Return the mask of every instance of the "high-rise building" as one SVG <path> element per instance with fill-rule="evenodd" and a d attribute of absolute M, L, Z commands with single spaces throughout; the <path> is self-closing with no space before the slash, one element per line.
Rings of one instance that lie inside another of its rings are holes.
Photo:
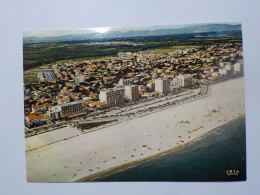
<path fill-rule="evenodd" d="M 178 84 L 183 87 L 185 88 L 193 86 L 192 85 L 192 75 L 190 74 L 186 74 L 182 75 L 179 75 L 177 76 Z"/>
<path fill-rule="evenodd" d="M 58 78 L 57 77 L 55 74 L 53 69 L 45 69 L 43 73 L 44 73 L 45 79 L 46 77 L 48 81 L 54 81 Z"/>
<path fill-rule="evenodd" d="M 158 79 L 155 79 L 155 91 L 159 91 L 161 95 L 162 94 L 167 95 L 169 90 L 169 80 L 166 78 L 162 78 Z"/>
<path fill-rule="evenodd" d="M 102 102 L 106 102 L 108 106 L 108 107 L 121 106 L 124 104 L 124 95 L 125 91 L 124 88 L 111 88 L 111 89 L 100 91 L 99 98 L 100 101 Z"/>
<path fill-rule="evenodd" d="M 139 93 L 138 86 L 136 85 L 129 85 L 125 86 L 125 96 L 132 101 L 134 101 L 134 102 L 139 100 Z"/>

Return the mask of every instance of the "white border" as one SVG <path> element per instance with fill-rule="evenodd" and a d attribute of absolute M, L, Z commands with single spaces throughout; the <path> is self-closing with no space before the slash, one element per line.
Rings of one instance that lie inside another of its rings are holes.
<path fill-rule="evenodd" d="M 0 194 L 127 194 L 233 194 L 260 194 L 258 183 L 260 173 L 259 169 L 260 159 L 259 147 L 260 127 L 259 123 L 260 93 L 259 87 L 260 81 L 260 56 L 259 51 L 260 45 L 259 41 L 260 27 L 259 21 L 260 15 L 259 9 L 260 1 L 256 0 L 249 1 L 243 0 L 204 0 L 190 1 L 168 0 L 129 0 L 125 1 L 115 0 L 73 0 L 62 0 L 58 1 L 48 0 L 37 1 L 33 0 L 11 0 L 0 2 L 0 20 L 1 28 L 0 33 L 1 37 L 0 48 L 0 96 L 1 104 L 0 115 L 1 119 L 0 154 Z M 138 182 L 134 183 L 88 183 L 66 184 L 26 183 L 26 177 L 23 130 L 23 91 L 22 68 L 22 31 L 29 30 L 66 29 L 109 26 L 132 26 L 166 24 L 212 23 L 210 22 L 242 22 L 244 50 L 246 99 L 247 147 L 247 174 L 248 180 L 244 182 L 222 183 L 179 183 L 175 182 L 161 183 Z"/>

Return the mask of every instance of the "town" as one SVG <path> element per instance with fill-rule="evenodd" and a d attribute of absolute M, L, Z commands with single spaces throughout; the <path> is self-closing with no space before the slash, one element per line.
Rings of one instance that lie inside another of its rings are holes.
<path fill-rule="evenodd" d="M 123 117 L 131 118 L 132 114 L 154 110 L 163 105 L 172 105 L 172 101 L 195 98 L 195 95 L 200 95 L 204 93 L 208 93 L 209 85 L 218 82 L 235 77 L 243 75 L 243 55 L 241 43 L 230 43 L 228 42 L 187 49 L 181 49 L 166 53 L 162 53 L 150 51 L 130 52 L 119 52 L 117 56 L 104 57 L 96 59 L 86 60 L 71 60 L 65 63 L 59 62 L 44 69 L 39 69 L 37 76 L 40 82 L 36 83 L 28 83 L 24 84 L 25 131 L 27 136 L 33 135 L 58 128 L 65 124 L 75 122 L 92 120 L 98 118 L 106 118 L 106 120 L 101 120 L 102 124 L 110 120 L 113 121 Z"/>

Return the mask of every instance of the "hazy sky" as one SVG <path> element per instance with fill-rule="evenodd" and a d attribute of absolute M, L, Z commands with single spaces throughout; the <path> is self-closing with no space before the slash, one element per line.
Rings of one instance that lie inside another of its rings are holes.
<path fill-rule="evenodd" d="M 137 30 L 149 30 L 168 29 L 175 29 L 192 26 L 201 25 L 203 24 L 177 24 L 175 25 L 163 25 L 143 26 L 134 26 L 114 27 L 106 27 L 86 28 L 71 29 L 65 30 L 51 30 L 31 31 L 24 31 L 23 34 L 24 37 L 36 36 L 37 37 L 52 37 L 65 35 L 80 34 L 87 34 L 95 32 L 101 33 L 105 33 L 109 31 L 119 31 L 123 32 Z M 228 24 L 232 25 L 241 24 L 239 23 L 213 23 L 216 24 Z M 204 23 L 205 25 L 209 23 Z"/>

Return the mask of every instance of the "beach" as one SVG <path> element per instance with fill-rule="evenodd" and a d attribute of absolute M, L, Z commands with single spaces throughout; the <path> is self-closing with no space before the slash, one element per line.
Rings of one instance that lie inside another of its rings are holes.
<path fill-rule="evenodd" d="M 66 130 L 60 130 L 61 135 L 64 131 L 69 132 L 60 139 L 49 141 L 44 140 L 38 135 L 25 139 L 26 151 L 27 182 L 73 182 L 93 179 L 94 177 L 111 173 L 138 164 L 142 163 L 162 154 L 174 150 L 200 138 L 216 128 L 225 124 L 240 116 L 245 114 L 244 95 L 244 77 L 238 78 L 212 85 L 210 96 L 147 115 L 138 118 L 134 118 L 112 126 L 106 127 L 86 134 L 77 133 L 73 127 L 66 127 Z M 47 132 L 50 134 L 60 135 L 56 132 Z"/>
<path fill-rule="evenodd" d="M 128 182 L 145 181 L 143 182 L 176 181 L 178 182 L 183 181 L 187 182 L 192 181 L 200 182 L 198 181 L 221 181 L 219 182 L 228 181 L 242 181 L 246 180 L 246 161 L 245 118 L 242 116 L 210 132 L 205 136 L 201 137 L 195 141 L 186 145 L 179 149 L 158 156 L 154 159 L 136 166 L 132 166 L 126 169 L 105 176 L 101 175 L 93 180 L 95 182 Z M 238 175 L 228 175 L 226 171 L 231 169 L 240 171 Z"/>

